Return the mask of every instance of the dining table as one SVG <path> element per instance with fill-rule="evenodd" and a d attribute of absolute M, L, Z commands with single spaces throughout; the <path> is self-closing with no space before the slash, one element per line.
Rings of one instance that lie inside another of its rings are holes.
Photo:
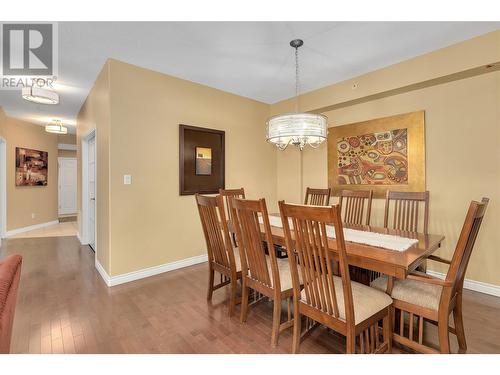
<path fill-rule="evenodd" d="M 445 237 L 439 234 L 430 234 L 398 230 L 373 226 L 344 224 L 344 229 L 350 229 L 357 231 L 376 233 L 384 235 L 395 236 L 399 238 L 405 238 L 415 240 L 406 250 L 395 250 L 373 245 L 345 240 L 345 244 L 348 264 L 384 274 L 390 277 L 394 277 L 400 279 L 404 279 L 421 264 L 423 260 L 436 251 L 440 246 Z M 285 247 L 285 242 L 284 231 L 281 225 L 281 219 L 279 214 L 273 213 L 269 215 L 274 245 Z M 338 259 L 337 244 L 335 238 L 329 238 L 328 248 L 333 254 L 333 260 Z M 264 239 L 265 232 L 263 224 L 260 224 L 260 229 Z M 292 227 L 291 232 L 293 241 L 294 235 Z"/>

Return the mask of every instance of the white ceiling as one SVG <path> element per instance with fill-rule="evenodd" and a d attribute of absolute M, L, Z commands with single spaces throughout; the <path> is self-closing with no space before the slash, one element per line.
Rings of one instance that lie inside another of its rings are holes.
<path fill-rule="evenodd" d="M 113 58 L 268 103 L 271 103 L 294 96 L 294 51 L 288 44 L 291 39 L 302 38 L 305 44 L 300 50 L 301 91 L 305 92 L 351 78 L 500 28 L 500 22 L 233 22 L 59 22 L 59 84 L 60 104 L 54 106 L 38 105 L 21 100 L 20 92 L 0 90 L 0 104 L 8 115 L 44 125 L 50 118 L 61 118 L 69 124 L 74 124 L 78 112 L 106 59 Z"/>

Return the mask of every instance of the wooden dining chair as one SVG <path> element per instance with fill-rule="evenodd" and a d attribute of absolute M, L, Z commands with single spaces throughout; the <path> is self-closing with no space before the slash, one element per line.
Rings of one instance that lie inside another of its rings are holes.
<path fill-rule="evenodd" d="M 265 235 L 264 239 L 269 249 L 273 249 L 273 242 L 266 203 L 265 199 L 255 200 L 232 199 L 230 204 L 233 211 L 233 217 L 242 266 L 242 293 L 241 322 L 246 322 L 249 303 L 249 288 L 273 300 L 273 315 L 271 341 L 271 346 L 277 346 L 280 332 L 292 326 L 293 322 L 291 315 L 292 284 L 289 263 L 287 259 L 277 259 L 275 252 L 271 251 L 266 256 L 261 234 L 259 216 L 264 228 Z M 281 323 L 281 310 L 282 300 L 287 300 L 288 316 L 285 322 Z"/>
<path fill-rule="evenodd" d="M 388 190 L 386 194 L 384 217 L 384 228 L 388 228 L 406 231 L 417 232 L 428 234 L 429 208 L 429 192 L 404 192 L 390 191 Z M 423 204 L 424 207 L 423 220 L 419 220 L 419 207 Z M 392 223 L 389 223 L 389 217 L 391 202 L 393 202 L 392 217 Z M 418 226 L 420 222 L 423 222 L 422 226 Z"/>
<path fill-rule="evenodd" d="M 233 315 L 235 310 L 237 287 L 237 280 L 241 278 L 241 265 L 238 248 L 233 248 L 223 204 L 223 197 L 219 195 L 215 197 L 204 196 L 195 194 L 197 204 L 206 243 L 208 256 L 209 274 L 209 279 L 207 296 L 207 300 L 212 300 L 213 291 L 230 284 L 229 316 Z M 221 276 L 221 282 L 214 286 L 214 279 L 216 270 Z"/>
<path fill-rule="evenodd" d="M 388 228 L 406 231 L 428 234 L 429 208 L 429 192 L 400 192 L 388 190 L 386 194 L 384 217 L 384 228 Z M 417 269 L 425 273 L 427 267 L 427 261 L 423 260 Z M 419 207 L 423 205 L 423 217 L 421 221 L 419 218 Z M 390 215 L 391 200 L 393 202 L 392 215 Z M 389 216 L 392 216 L 392 223 L 389 225 Z"/>
<path fill-rule="evenodd" d="M 301 337 L 301 314 L 346 336 L 346 352 L 356 353 L 356 341 L 358 337 L 359 353 L 372 353 L 391 352 L 392 348 L 391 340 L 390 309 L 393 300 L 385 293 L 365 285 L 350 280 L 343 230 L 339 206 L 325 207 L 316 207 L 286 204 L 282 201 L 279 203 L 286 245 L 289 250 L 289 260 L 292 276 L 294 303 L 293 353 L 298 353 Z M 331 240 L 327 237 L 327 225 L 333 225 L 337 239 Z M 340 277 L 334 274 L 333 263 L 336 259 L 340 263 Z M 336 241 L 337 257 L 329 248 L 329 241 Z M 380 337 L 379 324 L 382 320 L 382 340 Z M 304 286 L 301 290 L 300 275 Z"/>
<path fill-rule="evenodd" d="M 331 188 L 322 189 L 306 187 L 306 193 L 304 203 L 306 205 L 323 206 L 327 206 L 329 203 L 331 192 Z"/>
<path fill-rule="evenodd" d="M 236 198 L 245 199 L 245 193 L 244 188 L 241 188 L 237 189 L 219 189 L 219 193 L 223 198 L 224 196 L 224 201 L 225 211 L 227 216 L 226 217 L 230 222 L 232 218 L 231 214 L 232 216 L 231 210 L 229 204 L 229 200 L 232 198 Z M 230 227 L 230 231 L 234 246 L 237 246 L 236 241 L 234 230 Z"/>
<path fill-rule="evenodd" d="M 342 219 L 344 224 L 365 225 L 370 225 L 371 209 L 373 194 L 373 190 L 361 190 L 357 191 L 349 190 L 341 190 L 339 196 L 339 204 L 341 211 L 343 211 Z M 365 202 L 367 206 L 365 211 Z"/>
<path fill-rule="evenodd" d="M 394 340 L 416 351 L 424 353 L 450 353 L 449 332 L 456 334 L 460 352 L 465 352 L 467 348 L 462 313 L 462 294 L 465 274 L 478 233 L 489 201 L 489 198 L 483 198 L 481 203 L 471 201 L 451 262 L 437 256 L 429 256 L 429 260 L 440 262 L 448 265 L 449 269 L 444 280 L 416 271 L 412 273 L 404 280 L 392 280 L 384 276 L 379 278 L 372 282 L 373 287 L 386 291 L 391 294 L 394 300 L 394 308 L 400 311 L 399 331 L 394 333 Z M 439 351 L 423 343 L 424 319 L 438 325 L 439 337 Z M 454 327 L 449 327 L 449 316 L 453 312 Z M 405 326 L 405 314 L 409 317 L 407 330 Z M 419 326 L 415 335 L 415 325 Z"/>
<path fill-rule="evenodd" d="M 357 191 L 349 190 L 341 190 L 339 196 L 339 204 L 341 212 L 343 212 L 342 219 L 344 224 L 361 225 L 370 225 L 371 211 L 373 192 L 372 190 L 361 190 Z M 351 265 L 349 266 L 351 279 L 358 282 L 368 285 L 376 278 L 380 276 L 380 274 L 373 271 Z"/>

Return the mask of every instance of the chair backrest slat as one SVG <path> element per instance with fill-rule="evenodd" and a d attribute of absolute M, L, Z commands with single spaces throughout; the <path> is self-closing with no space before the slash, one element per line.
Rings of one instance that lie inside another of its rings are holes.
<path fill-rule="evenodd" d="M 325 206 L 329 205 L 329 203 L 331 192 L 331 188 L 321 189 L 307 187 L 306 192 L 304 204 L 306 205 L 321 206 Z"/>
<path fill-rule="evenodd" d="M 371 210 L 373 191 L 371 190 L 362 191 L 342 190 L 339 195 L 339 200 L 340 210 L 343 211 L 343 220 L 344 224 L 365 225 L 370 225 Z M 367 204 L 366 215 L 364 215 L 365 209 L 365 201 Z"/>
<path fill-rule="evenodd" d="M 329 207 L 313 207 L 305 205 L 286 204 L 283 201 L 279 202 L 286 244 L 288 251 L 294 291 L 294 298 L 300 299 L 301 291 L 299 271 L 302 277 L 305 298 L 304 302 L 316 309 L 320 313 L 339 319 L 339 303 L 344 305 L 347 323 L 354 326 L 354 311 L 350 278 L 344 239 L 340 206 L 336 205 Z M 327 225 L 333 225 L 335 229 L 339 264 L 344 300 L 339 302 L 335 291 L 335 284 L 339 279 L 334 279 L 333 254 L 329 249 L 329 240 L 327 236 Z"/>
<path fill-rule="evenodd" d="M 235 261 L 225 214 L 222 196 L 213 197 L 196 194 L 196 200 L 202 226 L 206 242 L 209 261 L 214 262 L 229 269 L 235 269 Z"/>
<path fill-rule="evenodd" d="M 279 274 L 276 256 L 273 245 L 268 213 L 265 199 L 255 200 L 248 200 L 233 198 L 229 202 L 232 212 L 233 224 L 236 234 L 242 265 L 242 274 L 262 284 L 266 287 L 281 291 L 280 286 Z M 264 239 L 268 246 L 271 269 L 269 269 L 266 257 L 263 240 L 260 227 L 259 217 L 261 217 L 265 232 L 265 237 Z"/>
<path fill-rule="evenodd" d="M 472 252 L 489 200 L 488 198 L 483 198 L 481 203 L 473 201 L 470 204 L 465 221 L 460 234 L 451 262 L 446 278 L 447 281 L 451 281 L 453 283 L 451 296 L 453 296 L 457 290 L 461 290 L 463 286 L 466 271 Z"/>
<path fill-rule="evenodd" d="M 238 189 L 219 189 L 219 193 L 223 198 L 224 196 L 224 202 L 225 210 L 227 217 L 228 220 L 232 220 L 232 215 L 231 210 L 229 204 L 229 200 L 233 198 L 236 198 L 245 199 L 245 193 L 244 188 L 240 188 Z"/>
<path fill-rule="evenodd" d="M 428 233 L 429 207 L 429 192 L 405 192 L 387 191 L 386 196 L 384 218 L 384 227 L 394 229 L 407 231 Z M 423 227 L 419 231 L 419 211 L 420 203 L 422 203 L 424 207 Z M 393 203 L 393 207 L 392 224 L 389 224 L 389 213 L 391 205 L 391 200 Z"/>

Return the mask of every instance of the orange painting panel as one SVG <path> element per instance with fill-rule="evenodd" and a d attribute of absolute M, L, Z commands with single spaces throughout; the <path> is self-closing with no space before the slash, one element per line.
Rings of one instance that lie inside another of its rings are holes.
<path fill-rule="evenodd" d="M 407 129 L 395 129 L 391 130 L 339 138 L 337 142 L 338 175 L 337 179 L 339 185 L 394 185 L 407 184 L 408 178 Z"/>

